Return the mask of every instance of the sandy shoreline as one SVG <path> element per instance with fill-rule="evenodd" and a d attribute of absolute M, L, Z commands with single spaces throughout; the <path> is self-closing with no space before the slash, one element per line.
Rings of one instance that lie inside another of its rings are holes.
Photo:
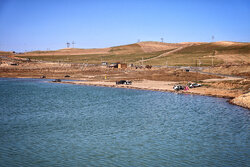
<path fill-rule="evenodd" d="M 223 98 L 229 99 L 227 101 L 231 104 L 240 106 L 245 108 L 250 109 L 250 93 L 237 96 L 236 97 L 235 92 L 228 92 L 226 95 L 224 91 L 223 91 L 219 89 L 214 90 L 204 87 L 193 88 L 186 91 L 185 90 L 177 91 L 173 90 L 173 86 L 178 83 L 176 82 L 157 81 L 143 80 L 144 81 L 139 81 L 135 82 L 134 81 L 132 85 L 116 85 L 115 82 L 95 81 L 63 81 L 58 83 L 69 84 L 81 85 L 94 86 L 106 87 L 119 88 L 130 89 L 145 90 L 176 93 L 181 94 L 207 96 Z"/>
<path fill-rule="evenodd" d="M 60 83 L 71 84 L 83 85 L 98 86 L 109 87 L 120 88 L 135 89 L 144 90 L 148 90 L 166 92 L 171 92 L 183 94 L 190 94 L 208 96 L 219 97 L 223 98 L 232 99 L 236 96 L 235 95 L 234 93 L 230 93 L 226 94 L 222 91 L 219 90 L 219 89 L 211 91 L 211 90 L 212 89 L 203 87 L 193 88 L 185 91 L 185 90 L 176 91 L 172 89 L 175 84 L 178 84 L 178 82 L 158 81 L 144 80 L 142 81 L 137 81 L 132 83 L 134 84 L 130 85 L 116 85 L 115 82 L 95 81 L 63 81 Z"/>
<path fill-rule="evenodd" d="M 197 95 L 224 98 L 228 99 L 228 103 L 236 105 L 246 108 L 250 109 L 250 103 L 247 101 L 250 101 L 249 96 L 245 96 L 245 94 L 243 94 L 243 95 L 232 90 L 227 90 L 216 88 L 207 87 L 205 86 L 194 88 L 188 90 L 184 90 L 176 91 L 172 89 L 174 85 L 179 83 L 180 82 L 166 81 L 162 81 L 144 80 L 146 79 L 138 81 L 133 81 L 132 85 L 116 85 L 116 83 L 112 81 L 104 81 L 106 80 L 100 81 L 78 80 L 73 80 L 69 81 L 65 80 L 62 80 L 62 82 L 57 82 L 55 83 L 70 84 L 80 85 L 95 86 L 107 87 L 120 88 L 131 89 L 146 90 L 177 93 L 182 94 Z M 16 78 L 34 78 L 32 77 L 13 77 Z"/>

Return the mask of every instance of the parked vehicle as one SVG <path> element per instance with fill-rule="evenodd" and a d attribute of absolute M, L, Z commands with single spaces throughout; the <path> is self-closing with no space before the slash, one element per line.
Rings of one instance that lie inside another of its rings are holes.
<path fill-rule="evenodd" d="M 201 87 L 203 85 L 195 83 L 191 83 L 189 84 L 188 85 L 189 88 Z"/>
<path fill-rule="evenodd" d="M 120 80 L 121 81 L 116 81 L 116 84 L 119 85 L 119 84 L 130 85 L 132 84 L 132 81 Z"/>
<path fill-rule="evenodd" d="M 51 82 L 61 82 L 61 79 L 56 79 Z"/>
<path fill-rule="evenodd" d="M 185 87 L 181 85 L 176 85 L 172 88 L 177 91 L 182 90 L 184 90 Z"/>
<path fill-rule="evenodd" d="M 126 85 L 132 85 L 132 81 L 126 81 Z"/>

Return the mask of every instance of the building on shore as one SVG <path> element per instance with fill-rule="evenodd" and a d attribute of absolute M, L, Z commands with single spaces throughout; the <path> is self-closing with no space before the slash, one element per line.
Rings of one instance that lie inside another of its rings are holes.
<path fill-rule="evenodd" d="M 126 69 L 127 68 L 127 64 L 123 63 L 118 63 L 118 69 Z"/>
<path fill-rule="evenodd" d="M 127 64 L 125 63 L 121 63 L 117 62 L 119 63 L 112 63 L 107 67 L 112 68 L 125 69 L 127 68 Z"/>

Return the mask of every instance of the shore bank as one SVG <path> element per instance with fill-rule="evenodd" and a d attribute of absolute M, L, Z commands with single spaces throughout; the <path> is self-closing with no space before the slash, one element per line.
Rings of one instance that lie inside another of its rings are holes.
<path fill-rule="evenodd" d="M 230 101 L 231 104 L 233 104 L 241 106 L 245 108 L 246 108 L 250 109 L 250 92 L 245 94 L 244 94 L 237 97 L 231 100 Z"/>
<path fill-rule="evenodd" d="M 119 88 L 135 89 L 144 90 L 148 90 L 166 92 L 170 92 L 184 94 L 188 94 L 217 97 L 230 99 L 228 101 L 232 104 L 244 107 L 250 109 L 250 102 L 248 102 L 250 97 L 250 93 L 248 93 L 248 96 L 243 95 L 233 90 L 225 90 L 206 87 L 200 87 L 194 88 L 187 90 L 183 90 L 177 91 L 173 90 L 173 86 L 179 82 L 156 81 L 147 80 L 143 80 L 141 81 L 136 81 L 131 85 L 118 85 L 117 86 L 115 82 L 103 81 L 63 81 L 60 83 L 69 84 L 83 85 L 96 86 L 110 87 Z"/>
<path fill-rule="evenodd" d="M 76 79 L 68 81 L 66 80 L 62 80 L 62 82 L 57 82 L 55 83 L 70 84 L 80 85 L 97 86 L 106 87 L 121 88 L 128 89 L 149 90 L 154 91 L 169 92 L 181 94 L 186 94 L 195 95 L 208 96 L 215 97 L 226 98 L 230 104 L 237 105 L 245 108 L 250 109 L 250 92 L 248 93 L 243 94 L 235 90 L 221 89 L 220 88 L 208 87 L 205 85 L 201 87 L 194 88 L 187 90 L 183 90 L 177 91 L 173 90 L 173 86 L 177 84 L 179 84 L 179 82 L 167 81 L 157 81 L 147 80 L 133 81 L 132 85 L 116 85 L 116 83 L 112 81 L 99 81 L 79 80 L 74 80 Z M 35 78 L 33 77 L 13 77 L 16 78 Z M 214 78 L 210 80 L 213 81 L 214 83 Z M 231 79 L 235 80 L 235 77 Z M 209 82 L 209 80 L 206 80 L 206 82 Z M 39 78 L 34 77 L 38 80 Z M 229 80 L 232 78 L 228 78 Z M 226 79 L 221 79 L 224 80 Z"/>

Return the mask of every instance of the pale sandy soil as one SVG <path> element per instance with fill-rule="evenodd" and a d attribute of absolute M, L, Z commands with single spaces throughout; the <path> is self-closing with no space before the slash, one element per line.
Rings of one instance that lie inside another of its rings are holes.
<path fill-rule="evenodd" d="M 103 86 L 112 87 L 123 88 L 140 89 L 150 90 L 167 91 L 173 91 L 173 86 L 178 83 L 177 82 L 159 81 L 144 80 L 140 81 L 136 81 L 131 84 L 133 85 L 116 85 L 116 83 L 114 82 L 106 81 L 64 81 L 63 83 L 77 84 L 86 85 Z"/>
<path fill-rule="evenodd" d="M 219 97 L 230 98 L 234 98 L 242 94 L 241 93 L 241 92 L 234 90 L 223 89 L 219 89 L 207 87 L 202 87 L 194 88 L 187 90 L 175 91 L 173 90 L 173 86 L 179 82 L 161 81 L 143 80 L 141 81 L 136 81 L 131 84 L 133 85 L 116 85 L 115 82 L 111 82 L 107 81 L 108 82 L 102 81 L 64 81 L 63 83 L 77 84 L 84 85 L 102 86 L 111 87 L 123 88 L 138 89 L 150 90 L 159 91 L 164 91 L 180 93 L 189 94 L 205 95 Z"/>

